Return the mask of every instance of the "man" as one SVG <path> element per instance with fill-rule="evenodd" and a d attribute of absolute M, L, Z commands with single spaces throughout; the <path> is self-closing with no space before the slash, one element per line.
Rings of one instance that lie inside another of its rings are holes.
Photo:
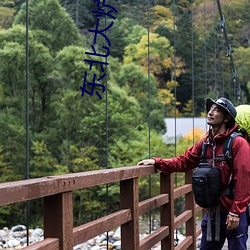
<path fill-rule="evenodd" d="M 201 250 L 217 250 L 222 249 L 226 238 L 228 239 L 228 250 L 242 250 L 247 249 L 246 243 L 248 236 L 248 226 L 247 207 L 250 200 L 250 147 L 248 142 L 240 136 L 235 137 L 232 145 L 233 165 L 233 169 L 231 173 L 230 167 L 225 160 L 215 161 L 216 158 L 223 158 L 223 146 L 226 139 L 231 133 L 238 130 L 238 126 L 235 122 L 236 114 L 236 110 L 234 106 L 228 99 L 222 97 L 216 100 L 207 99 L 206 103 L 207 115 L 207 124 L 211 126 L 204 138 L 188 149 L 183 154 L 178 157 L 167 159 L 157 158 L 142 160 L 137 165 L 155 165 L 157 169 L 166 174 L 177 172 L 182 172 L 189 171 L 197 167 L 200 162 L 200 158 L 202 150 L 202 143 L 207 144 L 206 157 L 207 161 L 211 161 L 216 167 L 221 169 L 221 184 L 223 189 L 226 189 L 231 177 L 233 182 L 234 188 L 233 198 L 229 198 L 226 192 L 221 195 L 220 200 L 220 234 L 219 241 L 215 241 L 215 217 L 214 212 L 210 212 L 212 223 L 212 241 L 207 241 L 207 227 L 208 211 L 205 215 L 202 221 L 202 231 Z"/>

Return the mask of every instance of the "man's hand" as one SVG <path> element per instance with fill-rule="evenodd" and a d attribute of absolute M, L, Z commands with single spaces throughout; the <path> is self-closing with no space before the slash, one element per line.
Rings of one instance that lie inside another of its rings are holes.
<path fill-rule="evenodd" d="M 137 163 L 137 165 L 155 165 L 155 160 L 153 159 L 146 159 L 144 160 L 143 160 Z"/>
<path fill-rule="evenodd" d="M 227 216 L 226 225 L 227 223 L 227 229 L 230 230 L 236 229 L 239 225 L 239 220 L 240 220 L 239 216 L 231 215 L 230 212 Z"/>

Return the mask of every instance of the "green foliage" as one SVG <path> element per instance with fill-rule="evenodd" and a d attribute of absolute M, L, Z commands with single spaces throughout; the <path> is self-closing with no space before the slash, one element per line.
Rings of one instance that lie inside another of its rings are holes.
<path fill-rule="evenodd" d="M 96 17 L 95 16 L 93 12 L 92 14 L 92 10 L 97 9 L 96 5 L 98 4 L 93 1 L 84 1 L 66 0 L 60 0 L 61 4 L 66 8 L 78 28 L 82 29 L 86 28 L 93 27 L 96 21 Z"/>
<path fill-rule="evenodd" d="M 29 3 L 29 17 L 30 21 L 29 28 L 32 30 L 36 31 L 36 38 L 45 45 L 54 51 L 58 51 L 66 46 L 73 45 L 80 45 L 83 41 L 74 23 L 69 15 L 64 8 L 60 5 L 58 0 L 42 0 L 38 2 L 34 0 L 30 0 Z M 26 25 L 26 14 L 25 16 L 26 8 L 25 3 L 24 3 L 15 18 L 14 24 L 19 24 Z"/>
<path fill-rule="evenodd" d="M 250 47 L 246 48 L 242 47 L 240 47 L 236 49 L 234 55 L 235 53 L 235 62 L 236 66 L 239 70 L 238 69 L 238 74 L 241 76 L 240 81 L 246 83 L 245 86 L 243 86 L 244 91 L 248 97 L 249 97 L 250 89 L 248 86 L 249 84 L 250 74 L 249 69 L 250 65 L 249 61 L 250 51 Z M 245 101 L 248 102 L 249 100 L 249 98 Z"/>
<path fill-rule="evenodd" d="M 31 149 L 31 153 L 32 151 L 33 155 L 32 159 L 30 163 L 31 164 L 30 171 L 30 177 L 32 178 L 37 177 L 41 177 L 46 176 L 53 175 L 53 169 L 56 162 L 53 158 L 51 154 L 48 150 L 44 142 L 33 141 L 32 144 Z"/>
<path fill-rule="evenodd" d="M 147 124 L 148 118 L 148 101 L 150 97 L 150 120 L 152 128 L 162 132 L 164 129 L 164 123 L 163 121 L 164 117 L 163 104 L 158 95 L 158 90 L 156 86 L 156 82 L 155 77 L 151 74 L 149 80 L 147 75 L 143 72 L 142 67 L 133 63 L 122 65 L 119 70 L 119 75 L 114 76 L 119 85 L 123 88 L 127 90 L 129 95 L 134 96 L 140 105 L 141 112 L 143 117 L 143 122 Z M 150 87 L 150 96 L 148 91 Z"/>
<path fill-rule="evenodd" d="M 25 130 L 22 121 L 18 115 L 18 110 L 16 114 L 14 107 L 9 109 L 4 109 L 5 112 L 0 112 L 0 133 L 1 149 L 0 153 L 1 157 L 1 182 L 12 181 L 22 179 L 25 177 Z"/>

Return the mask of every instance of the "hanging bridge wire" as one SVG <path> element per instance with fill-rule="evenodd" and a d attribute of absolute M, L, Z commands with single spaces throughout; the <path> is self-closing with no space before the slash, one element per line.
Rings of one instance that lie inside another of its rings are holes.
<path fill-rule="evenodd" d="M 216 94 L 216 97 L 218 92 L 217 77 L 217 37 L 216 26 L 217 28 L 216 22 L 215 5 L 216 5 L 215 0 L 213 1 L 214 17 L 214 31 L 213 29 L 214 35 L 214 90 Z"/>
<path fill-rule="evenodd" d="M 219 55 L 219 63 L 220 61 L 219 68 L 220 75 L 222 90 L 222 96 L 225 96 L 225 92 L 224 71 L 225 70 L 224 65 L 224 60 L 222 56 L 221 55 L 222 52 L 224 48 L 224 44 L 220 36 L 220 39 L 218 39 L 218 43 Z"/>
<path fill-rule="evenodd" d="M 25 178 L 28 179 L 29 179 L 29 0 L 26 0 L 26 42 L 25 49 L 26 63 L 25 61 L 26 67 L 25 66 L 26 76 L 26 122 L 25 120 L 26 124 L 26 174 Z M 26 227 L 27 233 L 26 232 L 27 245 L 29 245 L 29 219 L 30 207 L 30 203 L 29 201 L 25 203 L 25 205 Z"/>
<path fill-rule="evenodd" d="M 174 104 L 174 111 L 175 117 L 174 121 L 175 131 L 175 146 L 174 151 L 175 157 L 177 154 L 177 107 L 176 100 L 177 94 L 176 77 L 176 2 L 177 1 L 173 0 L 173 23 L 174 27 L 173 38 L 174 50 L 173 61 L 174 67 L 173 72 L 174 90 L 174 95 L 175 99 Z M 175 230 L 176 236 L 175 241 L 175 245 L 178 245 L 179 240 L 178 237 L 178 233 L 177 229 Z M 177 173 L 175 173 L 175 187 L 177 187 Z"/>
<path fill-rule="evenodd" d="M 148 11 L 147 20 L 147 26 L 148 38 L 147 36 L 148 42 L 148 158 L 152 157 L 151 156 L 151 132 L 151 128 L 150 109 L 150 100 L 151 96 L 150 85 L 150 0 L 147 0 L 147 13 Z M 152 225 L 152 213 L 150 210 L 149 215 L 149 233 L 151 233 Z M 149 193 L 149 197 L 151 197 L 152 193 L 151 186 L 151 175 L 148 176 Z"/>
<path fill-rule="evenodd" d="M 79 29 L 79 0 L 76 0 L 76 25 Z"/>
<path fill-rule="evenodd" d="M 227 47 L 227 57 L 229 58 L 230 62 L 230 67 L 232 71 L 232 75 L 234 87 L 234 93 L 236 92 L 238 103 L 240 104 L 242 103 L 241 88 L 240 83 L 237 79 L 237 74 L 233 59 L 232 53 L 231 46 L 228 39 L 226 27 L 225 23 L 225 19 L 223 15 L 221 5 L 220 0 L 216 0 L 219 12 L 220 18 L 220 23 L 221 31 L 223 32 Z"/>
<path fill-rule="evenodd" d="M 222 63 L 220 63 L 220 67 L 222 86 L 222 96 L 225 96 L 225 70 L 224 63 L 225 61 L 223 57 L 221 56 L 223 51 L 224 51 L 225 46 L 224 39 L 221 39 L 221 37 L 219 34 L 220 39 L 218 40 L 219 46 L 218 45 L 219 49 L 219 53 L 220 59 L 219 61 Z M 223 24 L 224 23 L 220 22 L 220 28 L 222 32 L 223 29 Z"/>
<path fill-rule="evenodd" d="M 206 99 L 207 95 L 207 50 L 206 33 L 206 0 L 204 0 L 204 7 L 203 5 L 204 13 L 204 21 L 203 19 L 204 23 L 204 87 L 205 93 L 204 91 L 205 97 Z"/>
<path fill-rule="evenodd" d="M 106 105 L 105 114 L 106 132 L 106 169 L 110 168 L 109 167 L 109 163 L 108 159 L 109 153 L 108 149 L 109 145 L 109 132 L 108 134 L 109 123 L 108 114 L 109 116 L 108 103 L 108 66 L 107 68 L 108 59 L 109 58 L 105 57 L 106 67 L 105 65 L 105 69 L 106 77 L 105 75 L 106 87 L 106 93 L 105 91 L 106 97 Z M 108 215 L 109 211 L 109 186 L 110 185 L 106 184 L 106 215 Z M 106 232 L 107 236 L 107 243 L 106 248 L 109 249 L 109 241 L 108 237 L 109 233 L 108 231 Z M 107 15 L 105 15 L 105 19 L 104 21 L 105 25 L 105 29 L 107 26 Z M 106 39 L 104 39 L 104 45 L 106 48 Z M 105 7 L 105 11 L 107 14 L 107 7 L 106 5 Z M 108 0 L 107 1 L 107 5 L 108 5 Z M 105 31 L 105 36 L 106 34 L 106 30 Z"/>
<path fill-rule="evenodd" d="M 174 26 L 173 39 L 174 50 L 173 59 L 173 78 L 172 76 L 174 83 L 174 96 L 175 98 L 174 105 L 175 123 L 174 121 L 175 131 L 175 149 L 174 153 L 176 157 L 177 151 L 177 125 L 176 127 L 177 121 L 177 106 L 176 98 L 177 94 L 176 77 L 176 4 L 175 0 L 173 0 L 173 22 Z M 175 185 L 177 182 L 177 178 L 175 178 Z"/>
<path fill-rule="evenodd" d="M 194 105 L 195 101 L 195 97 L 194 80 L 194 24 L 193 20 L 194 22 L 193 0 L 191 0 L 191 32 L 192 47 L 191 51 L 192 55 L 192 63 L 191 61 L 192 67 L 191 73 L 192 85 L 192 107 L 193 125 L 193 145 L 195 141 L 194 121 L 195 115 L 195 107 Z"/>

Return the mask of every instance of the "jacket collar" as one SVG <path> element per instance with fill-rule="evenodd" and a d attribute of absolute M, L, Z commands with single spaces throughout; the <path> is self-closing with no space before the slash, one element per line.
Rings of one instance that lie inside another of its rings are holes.
<path fill-rule="evenodd" d="M 236 124 L 231 128 L 227 129 L 224 133 L 222 133 L 215 135 L 214 139 L 212 136 L 212 131 L 211 127 L 207 133 L 207 142 L 211 143 L 211 142 L 215 141 L 219 141 L 223 140 L 229 135 L 233 132 L 236 131 L 238 131 L 238 124 Z"/>

